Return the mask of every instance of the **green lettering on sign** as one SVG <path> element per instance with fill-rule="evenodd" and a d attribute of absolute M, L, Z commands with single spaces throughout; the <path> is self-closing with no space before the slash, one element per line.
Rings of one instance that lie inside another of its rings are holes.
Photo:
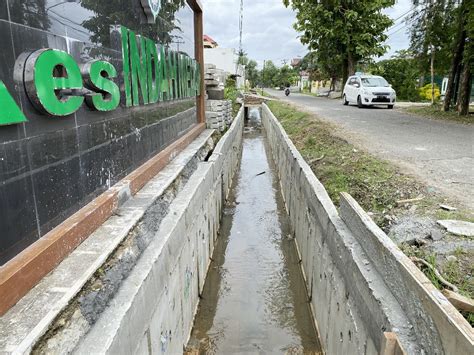
<path fill-rule="evenodd" d="M 76 112 L 84 102 L 93 110 L 104 111 L 114 111 L 121 103 L 121 93 L 118 84 L 113 80 L 117 78 L 117 70 L 110 62 L 97 60 L 79 66 L 71 55 L 61 50 L 45 48 L 31 53 L 25 53 L 20 56 L 22 71 L 17 72 L 17 76 L 23 76 L 24 86 L 30 102 L 41 112 L 53 116 L 67 116 Z M 187 98 L 200 95 L 201 84 L 200 65 L 186 54 L 176 52 L 145 37 L 136 36 L 134 32 L 121 26 L 124 94 L 124 102 L 127 107 Z M 3 81 L 0 81 L 0 125 L 5 125 L 26 122 L 26 118 L 7 89 Z"/>
<path fill-rule="evenodd" d="M 160 65 L 161 63 L 159 59 L 157 50 L 155 42 L 149 39 L 146 39 L 147 68 L 149 99 L 149 103 L 155 103 L 160 100 L 161 82 L 161 69 Z"/>
<path fill-rule="evenodd" d="M 161 46 L 160 53 L 160 58 L 161 74 L 162 72 L 161 79 L 161 90 L 162 100 L 167 101 L 165 100 L 170 100 L 170 89 L 168 77 L 168 67 L 166 58 L 166 52 L 164 46 Z"/>
<path fill-rule="evenodd" d="M 143 104 L 148 104 L 149 102 L 147 71 L 146 42 L 144 37 L 138 36 L 136 37 L 134 31 L 129 31 L 131 75 L 133 98 L 133 105 L 136 106 L 140 105 L 138 88 L 140 87 Z M 137 43 L 137 38 L 140 44 L 140 53 L 139 51 Z"/>
<path fill-rule="evenodd" d="M 124 86 L 126 106 L 128 107 L 132 106 L 131 82 L 130 77 L 130 62 L 129 58 L 130 54 L 129 45 L 129 38 L 128 29 L 122 26 L 121 28 L 122 44 L 122 52 L 123 68 Z"/>
<path fill-rule="evenodd" d="M 116 109 L 120 103 L 120 91 L 118 85 L 111 80 L 112 79 L 117 77 L 117 72 L 115 68 L 111 63 L 103 61 L 96 61 L 84 65 L 82 71 L 83 72 L 85 85 L 96 93 L 86 95 L 86 102 L 90 107 L 99 111 L 111 111 Z"/>
<path fill-rule="evenodd" d="M 177 70 L 176 53 L 170 50 L 168 51 L 167 52 L 168 66 L 169 86 L 169 98 L 172 99 L 178 99 L 177 84 Z"/>
<path fill-rule="evenodd" d="M 77 111 L 84 101 L 84 97 L 74 95 L 72 90 L 79 90 L 83 89 L 81 73 L 79 67 L 73 58 L 67 52 L 51 49 L 43 49 L 32 54 L 27 61 L 27 68 L 34 67 L 34 88 L 29 87 L 27 91 L 32 102 L 43 112 L 56 116 L 66 116 L 72 114 Z"/>
<path fill-rule="evenodd" d="M 195 60 L 184 54 L 175 52 L 161 45 L 157 51 L 157 44 L 152 40 L 146 37 L 136 36 L 134 32 L 121 26 L 123 70 L 125 98 L 126 106 L 137 106 L 141 104 L 151 104 L 160 101 L 169 101 L 175 99 L 181 99 L 199 95 L 201 84 L 195 81 L 200 79 L 199 65 Z"/>
<path fill-rule="evenodd" d="M 7 89 L 2 80 L 0 80 L 0 106 L 1 110 L 0 115 L 0 125 L 8 125 L 21 123 L 28 121 L 24 115 Z"/>

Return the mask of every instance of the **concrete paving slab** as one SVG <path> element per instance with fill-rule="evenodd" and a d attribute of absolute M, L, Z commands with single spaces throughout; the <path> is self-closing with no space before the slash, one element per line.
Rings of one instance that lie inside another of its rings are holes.
<path fill-rule="evenodd" d="M 437 223 L 447 229 L 447 231 L 451 233 L 456 235 L 470 237 L 474 237 L 474 223 L 469 222 L 465 221 L 455 220 L 438 220 Z"/>

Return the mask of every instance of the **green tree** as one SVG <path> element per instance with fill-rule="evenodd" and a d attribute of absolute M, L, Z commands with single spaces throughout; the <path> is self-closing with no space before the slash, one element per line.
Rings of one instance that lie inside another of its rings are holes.
<path fill-rule="evenodd" d="M 410 25 L 410 49 L 417 59 L 418 65 L 423 74 L 427 74 L 430 69 L 431 56 L 433 52 L 435 57 L 434 66 L 434 70 L 438 73 L 442 75 L 446 74 L 449 69 L 450 55 L 452 39 L 455 29 L 457 0 L 412 0 L 414 7 L 413 12 L 407 18 L 406 23 Z"/>
<path fill-rule="evenodd" d="M 239 52 L 238 63 L 245 66 L 245 72 L 246 78 L 249 82 L 251 87 L 255 87 L 259 81 L 260 75 L 260 74 L 257 68 L 258 67 L 258 63 L 254 60 L 250 60 L 245 52 L 241 51 L 243 52 Z"/>
<path fill-rule="evenodd" d="M 448 85 L 442 109 L 446 112 L 455 106 L 459 113 L 465 115 L 469 113 L 469 102 L 472 82 L 473 50 L 472 37 L 474 33 L 474 8 L 472 0 L 412 0 L 415 10 L 412 15 L 407 21 L 411 24 L 411 48 L 416 54 L 419 65 L 425 72 L 431 67 L 432 77 L 436 73 L 440 75 L 445 75 L 449 73 Z"/>
<path fill-rule="evenodd" d="M 279 71 L 272 61 L 266 61 L 262 70 L 261 76 L 261 80 L 264 87 L 270 87 L 274 86 L 274 79 L 278 74 Z"/>
<path fill-rule="evenodd" d="M 308 0 L 283 0 L 284 4 L 291 7 L 296 11 L 297 19 L 295 29 L 302 33 L 301 40 L 303 44 L 307 44 L 310 49 L 318 52 L 318 63 L 329 72 L 333 72 L 335 68 L 340 68 L 337 74 L 342 74 L 343 80 L 355 72 L 356 65 L 359 60 L 368 59 L 374 56 L 382 56 L 388 48 L 383 43 L 387 38 L 385 31 L 393 22 L 388 16 L 382 13 L 383 9 L 394 5 L 395 0 L 322 0 L 318 1 Z"/>
<path fill-rule="evenodd" d="M 342 63 L 341 56 L 334 57 L 332 61 L 327 60 L 321 57 L 325 51 L 310 51 L 303 59 L 299 68 L 301 70 L 308 71 L 310 81 L 331 79 L 331 89 L 334 90 L 336 81 L 342 74 L 342 68 L 341 70 Z"/>
<path fill-rule="evenodd" d="M 418 99 L 419 93 L 418 89 L 421 73 L 417 65 L 417 61 L 411 52 L 406 50 L 399 51 L 389 59 L 380 61 L 374 64 L 368 65 L 368 71 L 373 74 L 383 76 L 392 86 L 396 90 L 398 99 L 414 101 Z"/>
<path fill-rule="evenodd" d="M 49 30 L 51 23 L 48 16 L 48 12 L 46 6 L 46 0 L 24 0 L 22 1 L 16 1 L 12 2 L 11 6 L 10 11 L 11 20 L 17 23 L 44 30 Z"/>
<path fill-rule="evenodd" d="M 260 75 L 259 71 L 257 67 L 258 65 L 256 61 L 254 60 L 250 60 L 247 64 L 245 69 L 246 73 L 246 78 L 249 82 L 251 87 L 255 87 L 259 81 L 260 77 Z"/>
<path fill-rule="evenodd" d="M 287 65 L 285 65 L 278 70 L 273 78 L 272 83 L 274 87 L 286 87 L 291 85 L 295 83 L 298 79 L 298 75 L 296 70 L 292 68 Z"/>

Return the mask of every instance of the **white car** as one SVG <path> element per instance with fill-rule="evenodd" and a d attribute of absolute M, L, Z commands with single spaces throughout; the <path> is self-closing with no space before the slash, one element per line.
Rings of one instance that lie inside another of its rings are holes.
<path fill-rule="evenodd" d="M 349 77 L 345 85 L 343 92 L 343 104 L 346 105 L 350 103 L 357 103 L 358 107 L 361 108 L 365 106 L 382 105 L 386 105 L 389 109 L 393 108 L 396 101 L 396 92 L 386 80 L 382 76 L 364 75 L 355 75 Z"/>

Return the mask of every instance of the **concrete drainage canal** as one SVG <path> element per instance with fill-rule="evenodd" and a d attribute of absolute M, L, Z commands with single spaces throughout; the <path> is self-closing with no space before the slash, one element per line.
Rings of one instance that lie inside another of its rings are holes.
<path fill-rule="evenodd" d="M 321 348 L 312 316 L 298 257 L 281 193 L 278 178 L 261 123 L 259 109 L 251 109 L 244 131 L 242 158 L 239 170 L 234 178 L 229 196 L 224 206 L 219 238 L 214 251 L 188 347 L 189 351 L 193 350 L 202 353 L 321 353 Z"/>
<path fill-rule="evenodd" d="M 221 222 L 206 261 L 208 268 L 202 268 L 205 281 L 199 278 L 199 291 L 192 319 L 187 323 L 186 352 L 190 354 L 211 353 L 238 353 L 299 354 L 314 353 L 337 354 L 474 354 L 474 335 L 472 327 L 444 296 L 372 220 L 351 196 L 345 193 L 340 194 L 339 209 L 333 204 L 326 191 L 267 106 L 252 109 L 244 128 L 242 110 L 227 133 L 218 144 L 210 160 L 214 162 L 222 180 L 222 201 L 218 214 Z M 232 164 L 217 162 L 232 153 Z"/>
<path fill-rule="evenodd" d="M 17 353 L 34 353 L 153 354 L 246 353 L 279 354 L 474 354 L 474 334 L 471 326 L 445 297 L 375 224 L 351 196 L 342 193 L 338 210 L 321 184 L 267 106 L 251 110 L 245 125 L 243 107 L 227 131 L 214 146 L 208 141 L 214 131 L 206 130 L 135 196 L 121 206 L 119 212 L 77 249 L 77 257 L 108 242 L 110 256 L 94 276 L 71 301 L 48 318 L 48 322 L 25 339 Z M 179 185 L 166 209 L 166 215 L 155 218 L 156 202 L 167 196 L 165 191 Z M 87 318 L 82 305 L 84 292 L 99 302 L 93 313 L 94 320 Z M 109 265 L 127 265 L 127 273 L 113 280 L 113 290 L 107 277 Z M 55 276 L 62 280 L 61 264 L 50 279 L 46 278 L 38 291 L 57 285 Z M 133 243 L 146 233 L 147 244 Z M 110 296 L 106 301 L 101 291 Z"/>

